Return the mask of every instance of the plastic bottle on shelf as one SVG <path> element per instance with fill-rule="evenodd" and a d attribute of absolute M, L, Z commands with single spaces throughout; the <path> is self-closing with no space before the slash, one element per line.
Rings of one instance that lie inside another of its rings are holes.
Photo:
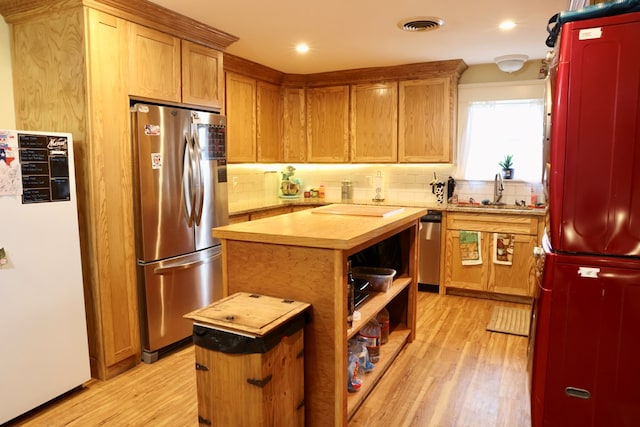
<path fill-rule="evenodd" d="M 325 197 L 325 188 L 324 184 L 320 184 L 318 192 L 318 197 L 322 199 L 326 198 Z"/>
<path fill-rule="evenodd" d="M 369 357 L 372 363 L 377 363 L 380 358 L 380 340 L 381 330 L 380 325 L 375 318 L 369 321 L 359 332 L 359 336 L 366 338 L 366 346 L 369 353 Z"/>
<path fill-rule="evenodd" d="M 388 311 L 385 307 L 377 314 L 376 319 L 380 325 L 381 334 L 380 337 L 380 344 L 383 345 L 387 343 L 389 339 L 389 324 L 390 316 Z"/>

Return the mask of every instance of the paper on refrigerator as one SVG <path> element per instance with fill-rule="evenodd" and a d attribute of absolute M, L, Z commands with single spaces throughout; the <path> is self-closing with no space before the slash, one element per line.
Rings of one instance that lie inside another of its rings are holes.
<path fill-rule="evenodd" d="M 22 184 L 18 150 L 18 140 L 16 132 L 8 131 L 0 131 L 0 196 L 15 195 L 22 195 Z"/>

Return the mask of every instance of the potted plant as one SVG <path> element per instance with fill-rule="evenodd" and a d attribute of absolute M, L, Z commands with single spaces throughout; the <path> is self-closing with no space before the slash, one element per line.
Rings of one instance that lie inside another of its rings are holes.
<path fill-rule="evenodd" d="M 513 167 L 513 155 L 511 154 L 507 154 L 509 155 L 505 155 L 504 159 L 498 163 L 502 168 L 503 175 L 503 179 L 512 179 L 514 171 L 512 165 Z"/>

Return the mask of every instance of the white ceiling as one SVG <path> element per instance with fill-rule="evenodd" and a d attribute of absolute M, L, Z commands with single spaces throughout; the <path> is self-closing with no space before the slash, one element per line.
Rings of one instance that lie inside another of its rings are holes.
<path fill-rule="evenodd" d="M 543 58 L 549 49 L 545 45 L 547 22 L 552 15 L 568 8 L 568 0 L 340 0 L 150 0 L 155 3 L 238 37 L 238 41 L 227 47 L 227 52 L 286 73 L 303 74 L 378 66 L 385 66 L 461 58 L 469 65 L 493 62 L 494 57 L 509 54 L 525 54 L 534 59 Z M 424 16 L 441 18 L 446 23 L 436 31 L 406 32 L 398 29 L 398 23 L 404 19 Z M 508 33 L 498 29 L 499 22 L 509 18 L 519 25 Z M 306 42 L 312 48 L 306 55 L 298 55 L 293 48 L 299 42 Z"/>

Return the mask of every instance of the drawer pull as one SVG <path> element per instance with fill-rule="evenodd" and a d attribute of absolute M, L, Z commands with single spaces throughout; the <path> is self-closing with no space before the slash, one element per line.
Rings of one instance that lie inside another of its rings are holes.
<path fill-rule="evenodd" d="M 196 362 L 195 366 L 197 371 L 208 371 L 208 367 L 205 365 L 200 364 Z"/>
<path fill-rule="evenodd" d="M 565 389 L 565 393 L 570 397 L 574 397 L 582 399 L 586 399 L 585 400 L 590 398 L 590 392 L 587 390 L 582 389 L 573 387 L 568 387 L 566 388 Z"/>

